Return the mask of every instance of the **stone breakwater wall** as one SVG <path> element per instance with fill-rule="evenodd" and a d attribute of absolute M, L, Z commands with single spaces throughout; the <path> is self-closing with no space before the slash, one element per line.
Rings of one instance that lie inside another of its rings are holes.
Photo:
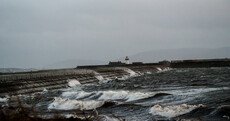
<path fill-rule="evenodd" d="M 49 90 L 68 88 L 68 80 L 74 79 L 78 80 L 81 84 L 90 83 L 97 83 L 102 80 L 104 79 L 108 80 L 112 80 L 117 78 L 128 77 L 130 76 L 130 71 L 136 73 L 156 72 L 159 68 L 163 69 L 167 67 L 161 66 L 134 66 L 129 68 L 125 67 L 109 67 L 90 69 L 70 69 L 48 70 L 44 70 L 31 72 L 11 73 L 1 73 L 0 76 L 0 97 L 7 95 L 27 94 L 29 93 L 42 92 L 44 89 Z"/>
<path fill-rule="evenodd" d="M 226 58 L 224 59 L 199 59 L 195 60 L 197 59 L 191 60 L 177 60 L 171 61 L 170 66 L 172 68 L 201 68 L 216 67 L 230 67 L 230 59 Z"/>

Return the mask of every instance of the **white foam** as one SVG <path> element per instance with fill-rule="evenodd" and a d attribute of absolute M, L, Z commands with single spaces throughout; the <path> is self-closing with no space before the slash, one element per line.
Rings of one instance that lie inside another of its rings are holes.
<path fill-rule="evenodd" d="M 82 99 L 82 98 L 90 96 L 89 98 L 93 96 L 99 96 L 98 100 L 104 101 L 109 100 L 113 101 L 118 100 L 126 100 L 126 102 L 133 101 L 150 97 L 155 95 L 157 93 L 147 92 L 134 92 L 122 90 L 118 91 L 103 91 L 93 92 L 77 91 L 73 90 L 71 91 L 67 91 L 62 93 L 61 97 L 63 98 L 78 99 Z"/>
<path fill-rule="evenodd" d="M 126 101 L 132 101 L 146 98 L 150 97 L 154 95 L 153 93 L 148 93 L 136 92 L 133 92 L 129 93 L 129 95 L 127 97 L 128 100 Z"/>
<path fill-rule="evenodd" d="M 121 91 L 100 91 L 96 94 L 98 95 L 103 94 L 97 99 L 102 100 L 118 100 L 123 99 L 127 101 L 128 103 L 128 101 L 132 101 L 141 99 L 150 97 L 154 95 L 153 93 L 147 93 L 137 92 Z"/>
<path fill-rule="evenodd" d="M 76 99 L 82 98 L 88 96 L 92 94 L 93 93 L 81 91 L 71 91 L 69 92 L 64 92 L 62 93 L 62 97 L 69 98 L 74 97 Z"/>
<path fill-rule="evenodd" d="M 123 79 L 123 81 L 128 79 L 130 77 L 126 75 L 122 76 L 124 77 L 118 78 L 117 79 L 122 81 Z"/>
<path fill-rule="evenodd" d="M 137 76 L 136 72 L 135 72 L 132 70 L 127 68 L 127 69 L 124 70 L 130 74 L 130 77 Z"/>
<path fill-rule="evenodd" d="M 95 72 L 95 79 L 96 77 L 99 81 L 103 81 L 104 79 L 104 77 L 99 74 L 100 73 Z"/>
<path fill-rule="evenodd" d="M 96 78 L 100 81 L 97 83 L 101 84 L 105 84 L 111 81 L 112 80 L 108 78 L 104 78 L 103 76 L 96 72 L 94 72 L 95 74 L 95 78 Z"/>
<path fill-rule="evenodd" d="M 190 105 L 184 104 L 172 106 L 162 106 L 158 104 L 154 106 L 150 109 L 150 113 L 154 115 L 158 115 L 171 118 L 174 117 L 184 114 L 185 114 L 195 109 L 204 106 L 201 104 L 197 106 L 198 105 Z"/>
<path fill-rule="evenodd" d="M 8 98 L 0 98 L 0 103 L 6 103 L 8 100 Z"/>
<path fill-rule="evenodd" d="M 45 88 L 44 87 L 43 92 L 47 92 L 49 91 Z"/>
<path fill-rule="evenodd" d="M 131 77 L 134 77 L 142 75 L 141 73 L 137 73 L 132 70 L 128 68 L 122 69 L 128 73 L 130 74 L 128 75 L 124 75 L 120 78 L 117 78 L 117 80 L 126 80 Z"/>
<path fill-rule="evenodd" d="M 59 97 L 55 97 L 54 101 L 49 105 L 48 109 L 66 110 L 72 110 L 76 109 L 85 110 L 90 110 L 95 109 L 102 106 L 104 103 L 104 101 L 93 101 L 95 100 L 87 101 L 80 101 L 76 100 L 64 99 Z"/>
<path fill-rule="evenodd" d="M 159 71 L 162 71 L 162 69 L 158 67 L 155 68 Z"/>
<path fill-rule="evenodd" d="M 153 74 L 150 72 L 146 72 L 146 74 Z"/>
<path fill-rule="evenodd" d="M 126 91 L 100 91 L 96 94 L 100 95 L 102 92 L 102 94 L 99 98 L 99 100 L 112 100 L 125 99 L 125 98 L 128 94 L 128 92 Z"/>
<path fill-rule="evenodd" d="M 71 87 L 75 87 L 76 86 L 81 85 L 79 81 L 75 79 L 68 79 L 67 81 L 69 86 Z"/>
<path fill-rule="evenodd" d="M 160 73 L 172 70 L 172 69 L 168 67 L 163 69 L 162 69 L 158 67 L 157 68 L 158 72 L 156 73 Z"/>
<path fill-rule="evenodd" d="M 191 89 L 179 90 L 175 90 L 168 92 L 173 94 L 176 95 L 194 95 L 204 93 L 211 92 L 211 91 L 226 90 L 230 88 L 228 87 L 223 87 L 219 88 L 205 88 Z"/>

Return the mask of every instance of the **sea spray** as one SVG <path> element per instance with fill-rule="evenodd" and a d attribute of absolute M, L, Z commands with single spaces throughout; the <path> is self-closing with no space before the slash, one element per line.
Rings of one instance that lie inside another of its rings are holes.
<path fill-rule="evenodd" d="M 138 74 L 132 70 L 127 68 L 128 69 L 125 69 L 123 70 L 130 74 L 130 77 L 138 76 Z"/>
<path fill-rule="evenodd" d="M 95 73 L 95 79 L 96 77 L 99 81 L 103 81 L 104 79 L 104 77 L 98 73 L 97 72 L 93 72 Z"/>
<path fill-rule="evenodd" d="M 172 68 L 167 67 L 163 69 L 162 69 L 158 67 L 157 68 L 158 71 L 156 72 L 159 73 L 166 72 L 172 70 Z"/>
<path fill-rule="evenodd" d="M 101 84 L 105 84 L 111 81 L 112 81 L 112 80 L 108 78 L 104 78 L 100 73 L 94 72 L 95 74 L 95 78 L 96 78 L 100 81 L 97 83 Z"/>
<path fill-rule="evenodd" d="M 68 86 L 73 87 L 75 87 L 82 84 L 77 80 L 75 79 L 68 79 L 67 82 L 68 82 Z"/>

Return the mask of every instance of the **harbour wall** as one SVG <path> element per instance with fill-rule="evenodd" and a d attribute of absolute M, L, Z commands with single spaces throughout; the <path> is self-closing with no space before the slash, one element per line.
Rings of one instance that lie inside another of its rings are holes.
<path fill-rule="evenodd" d="M 98 83 L 99 81 L 106 80 L 113 80 L 119 78 L 125 77 L 129 77 L 132 75 L 129 73 L 137 73 L 137 74 L 141 73 L 154 72 L 158 71 L 159 68 L 163 69 L 167 67 L 166 66 L 158 65 L 145 66 L 141 65 L 143 66 L 132 66 L 128 68 L 126 67 L 101 67 L 84 69 L 82 68 L 69 69 L 45 70 L 31 72 L 11 73 L 1 73 L 0 76 L 0 97 L 7 95 L 28 94 L 32 93 L 41 92 L 45 89 L 46 90 L 52 90 L 68 88 L 68 81 L 74 79 L 78 80 L 81 84 L 90 83 Z"/>
<path fill-rule="evenodd" d="M 226 58 L 227 59 L 201 59 L 185 60 L 175 60 L 170 62 L 170 67 L 173 68 L 201 68 L 216 67 L 230 67 L 230 59 Z"/>
<path fill-rule="evenodd" d="M 202 60 L 182 60 L 166 61 L 162 61 L 158 63 L 140 63 L 124 65 L 99 65 L 79 66 L 75 68 L 69 69 L 44 70 L 27 72 L 7 73 L 0 73 L 0 97 L 7 95 L 28 94 L 30 93 L 41 92 L 45 89 L 48 90 L 52 90 L 68 88 L 68 81 L 72 79 L 78 80 L 81 84 L 90 83 L 97 83 L 102 80 L 113 80 L 119 78 L 126 77 L 130 77 L 131 73 L 143 74 L 149 72 L 155 72 L 168 67 L 173 68 L 196 68 L 219 67 L 230 67 L 230 59 L 204 59 Z"/>

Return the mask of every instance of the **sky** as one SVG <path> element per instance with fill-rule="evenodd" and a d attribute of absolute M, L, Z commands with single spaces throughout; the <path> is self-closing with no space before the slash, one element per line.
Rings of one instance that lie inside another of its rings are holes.
<path fill-rule="evenodd" d="M 53 63 L 68 60 L 100 60 L 107 61 L 126 56 L 146 51 L 161 49 L 192 48 L 209 48 L 230 47 L 230 0 L 0 0 L 0 68 L 7 68 L 11 67 L 24 68 L 40 68 Z"/>

